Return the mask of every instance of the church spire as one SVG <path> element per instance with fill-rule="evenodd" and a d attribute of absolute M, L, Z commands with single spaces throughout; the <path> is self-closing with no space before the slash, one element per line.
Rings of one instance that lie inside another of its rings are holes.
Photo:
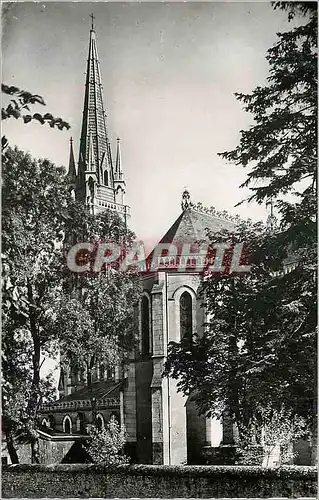
<path fill-rule="evenodd" d="M 107 210 L 114 210 L 126 220 L 129 215 L 129 208 L 124 202 L 126 187 L 124 176 L 121 170 L 120 154 L 118 145 L 116 166 L 114 161 L 107 129 L 106 113 L 104 108 L 101 77 L 97 49 L 94 18 L 92 13 L 89 40 L 89 47 L 85 85 L 84 103 L 80 143 L 77 176 L 75 184 L 76 198 L 90 208 L 93 214 Z M 115 166 L 119 169 L 117 173 Z"/>
<path fill-rule="evenodd" d="M 103 169 L 111 169 L 111 159 L 108 153 L 108 138 L 105 109 L 104 108 L 101 79 L 97 48 L 93 13 L 91 16 L 92 21 L 90 31 L 89 48 L 87 64 L 84 104 L 81 134 L 80 144 L 79 163 L 80 170 L 83 172 L 87 169 L 87 163 L 90 155 L 91 143 L 93 143 L 94 159 L 94 168 L 97 178 L 99 184 L 101 180 L 102 161 L 104 163 Z"/>

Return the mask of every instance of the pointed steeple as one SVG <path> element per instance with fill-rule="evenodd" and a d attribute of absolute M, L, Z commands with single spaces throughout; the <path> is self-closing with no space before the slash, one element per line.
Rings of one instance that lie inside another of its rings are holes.
<path fill-rule="evenodd" d="M 94 159 L 94 167 L 99 183 L 101 180 L 101 172 L 103 156 L 105 163 L 104 168 L 111 169 L 111 159 L 108 150 L 108 138 L 105 109 L 104 108 L 102 87 L 95 32 L 93 21 L 94 17 L 92 14 L 92 25 L 90 31 L 89 49 L 87 65 L 84 104 L 80 145 L 79 163 L 82 171 L 87 169 L 87 164 L 90 152 L 91 142 L 93 143 Z M 88 140 L 91 134 L 92 140 Z M 108 154 L 104 155 L 105 151 Z"/>
<path fill-rule="evenodd" d="M 70 180 L 70 181 L 75 182 L 76 176 L 76 171 L 74 155 L 73 146 L 73 139 L 71 136 L 70 141 L 70 150 L 69 161 L 68 176 Z"/>
<path fill-rule="evenodd" d="M 95 214 L 107 209 L 116 211 L 126 220 L 129 216 L 129 208 L 124 202 L 126 187 L 124 176 L 121 170 L 120 154 L 118 148 L 118 155 L 117 166 L 119 173 L 113 170 L 113 160 L 111 147 L 107 129 L 106 115 L 104 107 L 101 78 L 97 50 L 96 38 L 93 15 L 91 15 L 92 21 L 90 32 L 85 89 L 84 103 L 76 184 L 76 198 L 90 208 Z"/>

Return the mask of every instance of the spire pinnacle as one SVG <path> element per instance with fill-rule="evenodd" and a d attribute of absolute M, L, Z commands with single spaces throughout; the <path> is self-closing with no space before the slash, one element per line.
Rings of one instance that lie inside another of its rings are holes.
<path fill-rule="evenodd" d="M 270 205 L 270 212 L 266 222 L 268 230 L 271 232 L 272 232 L 275 230 L 277 222 L 277 219 L 275 215 L 274 214 L 274 207 L 273 198 L 271 197 L 269 202 L 266 203 L 266 207 Z"/>
<path fill-rule="evenodd" d="M 71 136 L 70 141 L 70 147 L 69 162 L 68 175 L 70 178 L 70 179 L 74 180 L 76 176 L 76 172 L 74 155 L 73 146 L 73 139 Z"/>
<path fill-rule="evenodd" d="M 117 143 L 116 160 L 115 170 L 117 173 L 121 173 L 122 172 L 121 167 L 121 160 L 120 143 L 120 138 L 117 138 Z"/>

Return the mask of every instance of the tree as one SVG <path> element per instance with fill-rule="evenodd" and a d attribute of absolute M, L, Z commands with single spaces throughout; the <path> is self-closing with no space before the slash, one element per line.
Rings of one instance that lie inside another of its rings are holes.
<path fill-rule="evenodd" d="M 128 464 L 128 458 L 123 453 L 123 449 L 125 442 L 125 428 L 120 426 L 114 415 L 113 415 L 105 428 L 99 429 L 93 425 L 89 428 L 89 435 L 90 439 L 85 447 L 89 455 L 94 463 L 104 465 L 113 465 Z"/>
<path fill-rule="evenodd" d="M 17 373 L 16 379 L 19 384 L 24 380 L 27 385 L 24 389 L 27 403 L 24 409 L 23 425 L 31 440 L 34 461 L 38 460 L 36 446 L 35 431 L 37 414 L 43 397 L 43 385 L 40 377 L 41 355 L 51 355 L 53 337 L 48 335 L 46 314 L 52 300 L 60 286 L 63 255 L 61 245 L 66 216 L 70 197 L 67 188 L 64 169 L 55 167 L 47 160 L 33 160 L 29 155 L 9 146 L 3 154 L 3 206 L 2 243 L 6 264 L 4 286 L 4 352 L 7 360 L 4 366 L 4 378 L 9 377 L 8 367 L 12 367 L 11 374 Z M 18 356 L 17 344 L 16 335 L 29 347 L 23 354 L 29 356 L 24 368 L 31 366 L 31 384 L 29 373 L 25 373 L 25 377 L 19 380 L 19 367 L 21 360 Z M 17 393 L 10 391 L 9 395 L 15 397 Z"/>
<path fill-rule="evenodd" d="M 137 328 L 136 319 L 136 308 L 140 295 L 140 286 L 135 272 L 123 271 L 114 267 L 108 267 L 96 272 L 90 270 L 77 276 L 69 274 L 63 292 L 54 303 L 51 325 L 52 330 L 58 335 L 64 364 L 80 373 L 86 374 L 85 381 L 90 391 L 92 387 L 92 377 L 98 362 L 107 370 L 124 364 L 127 356 L 135 344 Z M 79 234 L 86 241 L 98 243 L 108 241 L 120 244 L 128 249 L 134 240 L 134 235 L 126 229 L 125 224 L 115 212 L 106 211 L 95 216 L 86 213 L 79 222 L 78 233 L 73 235 L 70 228 L 69 237 L 71 242 L 77 241 Z M 94 251 L 90 259 L 94 263 L 95 255 Z M 74 228 L 76 218 L 72 217 L 72 224 Z"/>
<path fill-rule="evenodd" d="M 193 344 L 189 347 L 181 343 L 171 345 L 165 372 L 178 379 L 178 386 L 186 395 L 195 390 L 199 410 L 220 417 L 226 411 L 230 413 L 237 425 L 242 440 L 253 418 L 258 419 L 269 401 L 273 411 L 278 411 L 281 403 L 290 411 L 308 419 L 308 426 L 312 426 L 315 397 L 316 363 L 316 264 L 315 245 L 316 179 L 317 67 L 315 51 L 317 36 L 316 5 L 309 3 L 282 6 L 289 9 L 290 18 L 300 13 L 307 16 L 307 21 L 288 32 L 278 34 L 279 42 L 267 52 L 270 66 L 270 76 L 266 87 L 257 87 L 250 95 L 236 94 L 247 112 L 253 113 L 255 123 L 249 130 L 241 132 L 240 144 L 234 151 L 221 153 L 222 157 L 240 166 L 250 169 L 243 186 L 248 186 L 253 191 L 248 201 L 267 202 L 275 199 L 280 220 L 279 226 L 271 231 L 262 225 L 240 224 L 234 232 L 210 235 L 210 241 L 246 242 L 246 251 L 252 265 L 250 273 L 244 276 L 215 275 L 204 278 L 202 286 L 203 297 L 210 319 L 203 337 L 194 336 Z M 284 263 L 294 256 L 294 269 L 285 269 Z M 283 199 L 284 195 L 294 196 L 294 201 Z"/>
<path fill-rule="evenodd" d="M 5 398 L 5 431 L 13 444 L 13 435 L 23 432 L 30 438 L 32 449 L 32 461 L 38 462 L 38 417 L 41 404 L 44 399 L 52 396 L 50 381 L 41 379 L 41 356 L 50 357 L 57 351 L 59 344 L 72 359 L 89 361 L 89 375 L 98 354 L 113 363 L 122 356 L 124 347 L 128 349 L 134 336 L 134 329 L 131 322 L 134 318 L 133 309 L 136 296 L 135 277 L 129 273 L 113 272 L 75 276 L 66 266 L 65 255 L 71 245 L 76 241 L 86 242 L 101 238 L 129 244 L 134 236 L 115 213 L 109 212 L 96 216 L 87 213 L 84 206 L 71 198 L 64 169 L 53 165 L 47 160 L 35 160 L 17 149 L 8 147 L 3 155 L 3 252 L 5 256 L 4 305 L 3 314 L 4 348 L 3 377 L 5 382 L 3 394 Z M 12 452 L 12 457 L 16 462 L 17 458 Z"/>
<path fill-rule="evenodd" d="M 200 292 L 209 318 L 203 336 L 194 335 L 192 343 L 184 341 L 170 344 L 165 374 L 178 380 L 178 389 L 187 395 L 193 393 L 200 412 L 220 418 L 227 412 L 236 424 L 240 440 L 244 440 L 252 421 L 257 418 L 262 425 L 261 415 L 266 406 L 276 410 L 283 404 L 286 408 L 306 419 L 310 428 L 313 424 L 313 408 L 315 395 L 316 363 L 316 296 L 315 263 L 301 257 L 290 272 L 283 272 L 282 248 L 278 247 L 275 234 L 271 235 L 261 223 L 242 223 L 232 232 L 225 231 L 211 236 L 211 244 L 222 241 L 234 243 L 246 242 L 246 258 L 251 265 L 251 271 L 244 275 L 215 274 L 203 278 Z M 223 263 L 229 268 L 230 254 L 226 255 Z"/>
<path fill-rule="evenodd" d="M 317 2 L 276 2 L 274 7 L 288 10 L 289 20 L 301 13 L 307 21 L 287 32 L 278 34 L 279 41 L 268 50 L 267 57 L 270 68 L 270 74 L 267 85 L 263 87 L 258 86 L 251 94 L 235 93 L 236 97 L 244 106 L 244 110 L 253 115 L 254 123 L 248 130 L 242 131 L 239 145 L 232 151 L 221 153 L 222 158 L 248 169 L 247 177 L 242 187 L 249 186 L 252 192 L 248 200 L 263 203 L 274 199 L 281 222 L 281 239 L 286 246 L 288 242 L 296 247 L 312 244 L 316 238 L 316 228 L 315 224 L 317 208 L 316 184 L 317 180 L 317 42 Z M 294 201 L 285 199 L 285 195 L 294 195 Z"/>

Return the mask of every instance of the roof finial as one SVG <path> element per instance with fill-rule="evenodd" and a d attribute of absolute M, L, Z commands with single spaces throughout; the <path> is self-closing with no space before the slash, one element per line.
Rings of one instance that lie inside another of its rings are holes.
<path fill-rule="evenodd" d="M 91 20 L 91 30 L 94 30 L 94 23 L 95 15 L 94 17 L 93 13 L 90 14 Z"/>
<path fill-rule="evenodd" d="M 181 206 L 183 211 L 189 210 L 190 209 L 192 205 L 189 192 L 185 186 L 183 193 L 182 194 L 182 199 Z"/>

